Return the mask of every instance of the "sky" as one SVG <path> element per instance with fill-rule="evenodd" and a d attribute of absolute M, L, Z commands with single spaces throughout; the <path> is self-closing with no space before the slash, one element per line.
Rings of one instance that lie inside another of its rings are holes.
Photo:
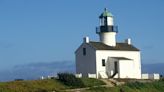
<path fill-rule="evenodd" d="M 0 0 L 0 70 L 9 69 L 17 65 L 21 65 L 25 64 L 41 62 L 64 61 L 75 61 L 75 56 L 74 51 L 79 47 L 83 40 L 83 36 L 89 36 L 91 40 L 96 41 L 100 40 L 95 31 L 96 26 L 99 26 L 99 15 L 103 12 L 104 8 L 108 8 L 108 9 L 114 16 L 115 24 L 118 25 L 119 31 L 117 35 L 117 42 L 123 42 L 127 38 L 131 38 L 133 44 L 141 50 L 142 56 L 142 63 L 164 63 L 164 58 L 160 58 L 164 56 L 164 45 L 163 41 L 164 37 L 164 0 Z"/>

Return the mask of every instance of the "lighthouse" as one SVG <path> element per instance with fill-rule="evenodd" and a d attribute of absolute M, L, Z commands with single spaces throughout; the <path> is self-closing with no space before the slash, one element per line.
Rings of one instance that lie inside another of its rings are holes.
<path fill-rule="evenodd" d="M 116 36 L 118 32 L 118 30 L 117 26 L 115 26 L 114 22 L 114 18 L 111 12 L 110 12 L 105 8 L 103 12 L 99 17 L 100 21 L 100 23 L 98 27 L 96 29 L 96 33 L 99 35 L 100 41 L 94 41 L 89 39 L 89 37 L 85 37 L 83 40 L 82 44 L 79 46 L 75 52 L 76 66 L 76 76 L 79 77 L 99 78 L 124 78 L 141 79 L 141 59 L 140 50 L 137 48 L 132 44 L 130 39 L 128 39 L 123 42 L 117 42 L 116 40 Z"/>
<path fill-rule="evenodd" d="M 96 33 L 99 35 L 100 41 L 101 42 L 109 46 L 113 46 L 112 47 L 116 46 L 116 35 L 118 31 L 118 30 L 117 26 L 114 26 L 113 15 L 105 8 L 103 13 L 99 16 L 100 22 L 100 26 L 96 28 Z"/>

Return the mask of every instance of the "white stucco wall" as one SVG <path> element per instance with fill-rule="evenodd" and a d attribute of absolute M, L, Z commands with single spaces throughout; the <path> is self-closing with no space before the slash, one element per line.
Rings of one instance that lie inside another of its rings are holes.
<path fill-rule="evenodd" d="M 135 72 L 133 68 L 134 67 L 135 67 L 133 60 L 119 60 L 119 78 L 135 78 Z"/>
<path fill-rule="evenodd" d="M 100 41 L 105 44 L 111 46 L 116 46 L 116 32 L 104 32 L 99 34 L 100 36 Z"/>
<path fill-rule="evenodd" d="M 102 66 L 102 59 L 105 59 L 107 62 L 108 57 L 125 57 L 133 60 L 133 75 L 132 73 L 133 77 L 131 78 L 141 79 L 141 67 L 140 52 L 138 51 L 119 51 L 105 50 L 97 50 L 96 53 L 96 63 L 97 71 L 96 71 L 98 75 L 98 72 L 102 71 L 106 71 L 106 68 Z"/>
<path fill-rule="evenodd" d="M 82 76 L 83 77 L 88 77 L 88 74 L 96 74 L 96 56 L 95 49 L 91 47 L 86 43 L 84 45 L 83 43 L 75 53 L 76 55 L 75 59 L 76 57 L 76 74 L 80 74 L 81 72 Z M 84 57 L 83 52 L 83 48 L 86 48 L 86 54 Z"/>

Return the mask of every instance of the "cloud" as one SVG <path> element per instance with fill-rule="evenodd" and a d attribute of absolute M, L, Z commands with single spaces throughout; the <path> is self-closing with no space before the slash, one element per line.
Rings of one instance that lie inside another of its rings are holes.
<path fill-rule="evenodd" d="M 14 67 L 10 70 L 0 71 L 0 81 L 10 81 L 16 79 L 37 79 L 41 76 L 46 76 L 51 75 L 55 76 L 57 73 L 62 72 L 70 72 L 75 73 L 75 62 L 71 61 L 56 61 L 52 62 L 43 62 L 33 63 L 22 65 L 18 65 Z M 142 67 L 142 72 L 145 73 L 158 73 L 164 75 L 164 70 L 163 72 L 164 68 L 164 63 L 157 63 L 155 64 L 143 64 Z"/>
<path fill-rule="evenodd" d="M 0 81 L 10 81 L 16 79 L 37 79 L 41 76 L 46 76 L 50 75 L 52 76 L 56 76 L 57 73 L 62 72 L 69 72 L 74 73 L 75 71 L 75 65 L 73 61 L 56 61 L 54 62 L 43 62 L 33 63 L 22 65 L 18 65 L 12 68 L 12 70 L 1 71 L 0 73 L 1 77 L 0 75 Z"/>

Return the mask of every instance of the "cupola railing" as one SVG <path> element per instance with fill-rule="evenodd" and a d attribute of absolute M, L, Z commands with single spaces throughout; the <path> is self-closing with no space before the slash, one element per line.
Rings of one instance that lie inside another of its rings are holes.
<path fill-rule="evenodd" d="M 96 27 L 96 33 L 98 34 L 102 32 L 114 32 L 118 33 L 118 26 L 99 26 L 101 27 Z"/>

